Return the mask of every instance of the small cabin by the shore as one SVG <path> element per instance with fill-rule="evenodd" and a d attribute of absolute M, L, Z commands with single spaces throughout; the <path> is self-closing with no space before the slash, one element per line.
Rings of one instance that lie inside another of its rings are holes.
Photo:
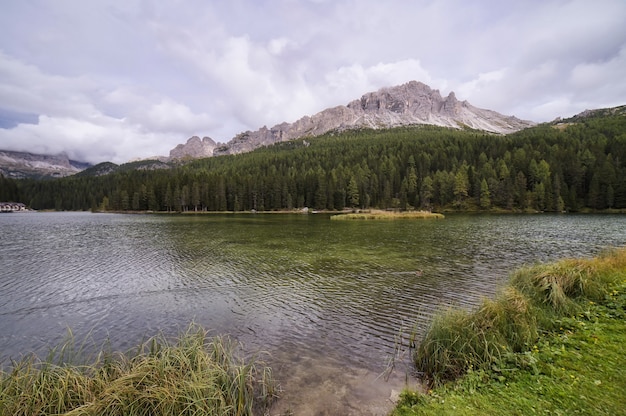
<path fill-rule="evenodd" d="M 13 212 L 26 211 L 26 207 L 25 204 L 21 203 L 11 202 L 0 202 L 0 212 Z"/>

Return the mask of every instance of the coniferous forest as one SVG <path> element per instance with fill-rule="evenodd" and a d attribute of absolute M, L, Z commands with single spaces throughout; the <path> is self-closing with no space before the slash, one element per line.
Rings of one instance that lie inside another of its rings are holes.
<path fill-rule="evenodd" d="M 243 154 L 216 157 L 179 163 L 168 169 L 141 169 L 141 163 L 122 165 L 111 174 L 93 176 L 98 166 L 67 178 L 43 180 L 0 178 L 0 199 L 23 202 L 33 209 L 143 211 L 263 211 L 308 208 L 318 210 L 341 210 L 347 208 L 492 210 L 496 209 L 552 212 L 615 209 L 626 209 L 626 115 L 604 115 L 541 125 L 505 136 L 494 135 L 481 132 L 424 126 L 376 130 L 349 131 L 282 143 Z"/>

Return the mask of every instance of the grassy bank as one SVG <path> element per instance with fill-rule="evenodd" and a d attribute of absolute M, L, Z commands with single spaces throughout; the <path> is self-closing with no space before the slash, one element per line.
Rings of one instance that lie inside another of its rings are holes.
<path fill-rule="evenodd" d="M 393 211 L 371 210 L 367 211 L 341 214 L 330 216 L 331 220 L 384 220 L 407 219 L 440 219 L 444 218 L 444 215 L 438 213 L 434 213 L 426 211 Z"/>
<path fill-rule="evenodd" d="M 493 300 L 486 300 L 473 312 L 449 310 L 436 317 L 415 354 L 416 367 L 423 373 L 431 388 L 427 394 L 405 392 L 393 415 L 492 414 L 603 414 L 607 415 L 624 414 L 626 407 L 626 377 L 623 370 L 626 364 L 623 348 L 626 343 L 626 249 L 610 251 L 594 259 L 563 260 L 557 263 L 526 268 L 514 273 L 510 282 Z"/>
<path fill-rule="evenodd" d="M 32 356 L 13 363 L 12 368 L 0 373 L 0 414 L 5 415 L 232 415 L 250 415 L 263 409 L 273 397 L 274 389 L 270 370 L 251 361 L 247 363 L 238 358 L 238 345 L 225 338 L 209 338 L 202 328 L 191 327 L 173 344 L 161 336 L 150 339 L 128 354 L 102 352 L 87 364 L 67 363 L 68 352 L 75 345 L 71 342 L 61 347 L 45 361 Z"/>

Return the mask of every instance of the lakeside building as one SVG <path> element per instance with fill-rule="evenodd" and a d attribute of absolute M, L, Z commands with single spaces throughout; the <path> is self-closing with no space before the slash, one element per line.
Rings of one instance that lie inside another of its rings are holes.
<path fill-rule="evenodd" d="M 22 203 L 10 202 L 0 202 L 0 212 L 12 212 L 27 211 L 26 205 Z"/>

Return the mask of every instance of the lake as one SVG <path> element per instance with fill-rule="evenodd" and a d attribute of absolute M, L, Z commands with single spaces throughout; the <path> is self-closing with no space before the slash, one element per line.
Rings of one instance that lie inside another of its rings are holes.
<path fill-rule="evenodd" d="M 86 338 L 98 345 L 107 338 L 114 349 L 127 350 L 160 331 L 174 337 L 194 321 L 215 334 L 227 334 L 241 342 L 248 353 L 262 352 L 285 391 L 275 413 L 291 410 L 296 414 L 384 414 L 389 408 L 391 391 L 401 389 L 407 379 L 412 379 L 408 338 L 412 331 L 422 334 L 435 310 L 452 305 L 468 309 L 487 296 L 492 296 L 511 271 L 523 265 L 569 257 L 591 257 L 608 247 L 626 245 L 626 215 L 448 215 L 445 220 L 330 221 L 327 214 L 266 214 L 140 215 L 77 213 L 16 213 L 0 215 L 0 361 L 5 365 L 30 350 L 42 355 L 64 340 L 69 327 L 79 341 Z"/>

